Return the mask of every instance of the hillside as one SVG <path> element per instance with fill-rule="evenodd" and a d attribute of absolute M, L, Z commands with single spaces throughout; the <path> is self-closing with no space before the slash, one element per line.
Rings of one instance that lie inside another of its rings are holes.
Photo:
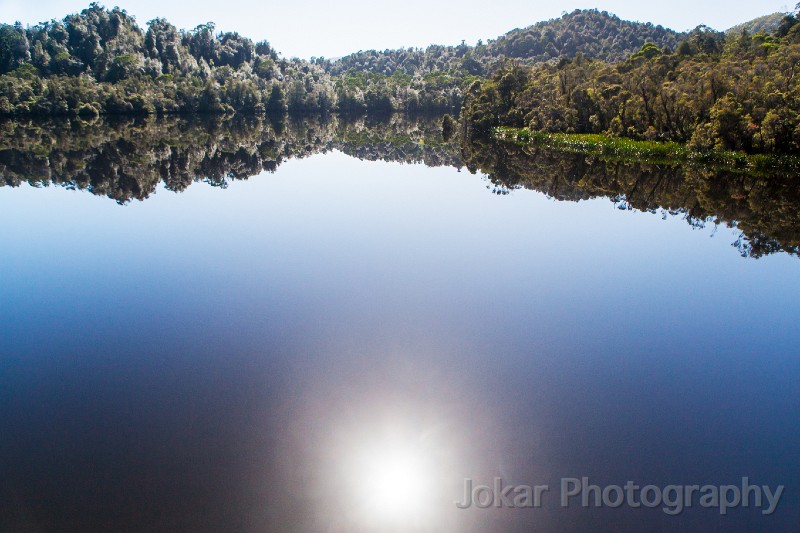
<path fill-rule="evenodd" d="M 559 18 L 541 22 L 525 28 L 512 30 L 494 41 L 490 41 L 487 46 L 487 52 L 493 56 L 502 56 L 537 61 L 543 61 L 563 57 L 571 57 L 580 52 L 586 57 L 611 62 L 623 60 L 641 49 L 646 42 L 652 42 L 662 49 L 674 50 L 680 41 L 685 39 L 686 35 L 663 27 L 645 23 L 626 21 L 604 11 L 592 10 L 576 10 Z"/>
<path fill-rule="evenodd" d="M 611 62 L 623 60 L 641 49 L 646 42 L 655 43 L 661 50 L 673 50 L 689 35 L 647 23 L 625 21 L 614 15 L 596 10 L 576 10 L 559 18 L 541 22 L 521 29 L 515 29 L 495 39 L 472 46 L 463 43 L 457 46 L 432 45 L 425 49 L 407 49 L 376 51 L 359 51 L 327 64 L 327 70 L 333 74 L 358 71 L 376 73 L 390 76 L 397 72 L 408 74 L 427 74 L 438 71 L 462 71 L 467 74 L 485 75 L 505 58 L 519 59 L 526 63 L 535 63 L 569 57 L 581 52 L 585 57 Z"/>
<path fill-rule="evenodd" d="M 777 12 L 772 14 L 763 16 L 734 26 L 724 31 L 728 35 L 737 35 L 745 31 L 751 35 L 762 31 L 769 34 L 775 33 L 786 14 Z"/>
<path fill-rule="evenodd" d="M 581 57 L 531 66 L 510 62 L 486 79 L 473 83 L 467 91 L 461 116 L 475 135 L 490 135 L 495 127 L 527 128 L 522 136 L 556 134 L 585 134 L 648 141 L 645 145 L 663 150 L 666 145 L 654 145 L 653 141 L 669 141 L 684 144 L 696 152 L 800 153 L 800 79 L 795 75 L 800 63 L 800 20 L 786 17 L 777 35 L 743 34 L 726 39 L 724 35 L 709 29 L 696 29 L 672 52 L 665 51 L 650 43 L 624 61 L 611 64 Z M 640 144 L 635 150 L 643 154 Z"/>

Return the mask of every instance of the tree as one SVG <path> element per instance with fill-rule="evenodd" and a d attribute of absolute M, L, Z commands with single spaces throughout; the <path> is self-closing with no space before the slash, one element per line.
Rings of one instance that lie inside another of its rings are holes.
<path fill-rule="evenodd" d="M 266 112 L 275 115 L 282 115 L 287 111 L 287 107 L 282 89 L 278 84 L 273 84 L 270 93 L 270 95 L 265 106 Z"/>
<path fill-rule="evenodd" d="M 0 25 L 0 73 L 6 73 L 16 68 L 25 61 L 30 59 L 30 54 L 28 48 L 29 44 L 24 31 L 19 23 L 14 26 L 4 24 Z"/>

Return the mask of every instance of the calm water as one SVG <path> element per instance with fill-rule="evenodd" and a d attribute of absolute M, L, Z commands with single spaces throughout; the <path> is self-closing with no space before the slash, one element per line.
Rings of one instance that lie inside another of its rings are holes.
<path fill-rule="evenodd" d="M 337 123 L 192 125 L 175 122 L 110 125 L 3 125 L 1 172 L 0 203 L 0 531 L 27 531 L 796 531 L 800 520 L 800 274 L 797 188 L 790 177 L 721 176 L 705 169 L 677 169 L 460 146 L 437 135 L 435 124 L 394 121 L 388 124 Z M 762 516 L 762 508 L 703 508 L 697 503 L 674 516 L 656 508 L 582 508 L 579 497 L 560 507 L 561 479 L 586 477 L 596 485 L 739 485 L 786 485 L 776 511 Z M 549 485 L 539 508 L 458 509 L 467 477 L 476 485 L 492 485 L 497 476 L 507 485 Z"/>

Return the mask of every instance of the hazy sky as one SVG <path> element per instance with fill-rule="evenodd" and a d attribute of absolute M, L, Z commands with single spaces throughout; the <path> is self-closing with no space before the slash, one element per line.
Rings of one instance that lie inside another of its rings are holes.
<path fill-rule="evenodd" d="M 632 0 L 606 0 L 602 3 L 587 3 L 581 0 L 550 0 L 546 2 L 525 0 L 447 0 L 443 1 L 413 0 L 360 2 L 355 0 L 326 1 L 310 0 L 271 1 L 267 0 L 195 0 L 191 1 L 119 0 L 100 3 L 110 7 L 118 5 L 135 16 L 140 25 L 158 16 L 166 18 L 180 28 L 189 29 L 208 21 L 215 22 L 218 30 L 238 32 L 255 40 L 267 39 L 284 56 L 312 57 L 317 56 L 335 57 L 359 50 L 395 48 L 403 46 L 426 46 L 430 44 L 458 44 L 462 39 L 473 45 L 478 39 L 494 38 L 509 30 L 560 16 L 562 12 L 580 8 L 596 8 L 616 14 L 622 18 L 657 24 L 683 31 L 703 23 L 721 30 L 762 15 L 791 9 L 785 0 L 674 0 L 667 2 Z M 0 0 L 0 21 L 5 22 L 19 21 L 30 25 L 54 18 L 58 19 L 87 7 L 90 0 Z"/>

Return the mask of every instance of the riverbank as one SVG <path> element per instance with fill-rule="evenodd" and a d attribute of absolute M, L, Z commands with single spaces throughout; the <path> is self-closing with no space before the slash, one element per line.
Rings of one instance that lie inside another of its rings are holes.
<path fill-rule="evenodd" d="M 753 172 L 782 170 L 789 172 L 800 172 L 800 157 L 787 155 L 758 154 L 730 151 L 716 151 L 700 152 L 689 149 L 686 145 L 670 142 L 641 141 L 597 134 L 571 134 L 532 132 L 525 128 L 499 127 L 494 130 L 495 137 L 500 140 L 526 145 L 539 146 L 557 151 L 600 156 L 607 159 L 632 160 L 656 164 L 694 163 L 713 166 L 735 171 Z"/>

